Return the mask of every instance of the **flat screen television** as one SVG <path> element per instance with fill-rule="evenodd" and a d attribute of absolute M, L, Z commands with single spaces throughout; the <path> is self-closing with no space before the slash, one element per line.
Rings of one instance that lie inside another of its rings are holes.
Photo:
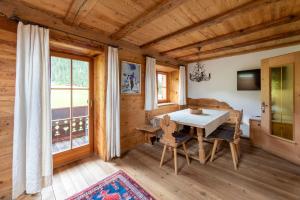
<path fill-rule="evenodd" d="M 251 70 L 237 71 L 237 90 L 260 90 L 261 88 L 261 73 L 260 69 L 255 69 Z"/>

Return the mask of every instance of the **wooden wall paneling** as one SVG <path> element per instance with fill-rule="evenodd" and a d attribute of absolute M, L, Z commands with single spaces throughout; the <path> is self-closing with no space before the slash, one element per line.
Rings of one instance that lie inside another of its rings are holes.
<path fill-rule="evenodd" d="M 141 64 L 141 94 L 133 94 L 129 95 L 125 94 L 121 94 L 120 103 L 120 110 L 121 114 L 120 118 L 121 134 L 121 149 L 123 153 L 130 149 L 135 147 L 135 146 L 144 142 L 144 135 L 137 131 L 136 128 L 145 124 L 145 112 L 144 108 L 145 90 L 145 58 L 143 55 L 123 49 L 120 49 L 119 54 L 120 72 L 121 74 L 121 67 L 122 61 L 126 61 Z"/>
<path fill-rule="evenodd" d="M 137 127 L 140 127 L 149 122 L 147 117 L 174 111 L 179 109 L 179 105 L 172 105 L 162 106 L 155 110 L 154 111 L 146 112 L 144 108 L 145 100 L 145 58 L 143 55 L 123 49 L 120 49 L 119 53 L 120 69 L 121 72 L 121 61 L 127 61 L 135 63 L 141 64 L 141 94 L 137 94 L 131 95 L 121 94 L 120 110 L 121 112 L 121 149 L 123 153 L 131 149 L 144 142 L 144 136 L 141 132 L 136 130 Z M 176 72 L 177 69 L 173 66 Z"/>
<path fill-rule="evenodd" d="M 215 99 L 201 98 L 197 99 L 187 98 L 187 103 L 189 106 L 193 106 L 209 108 L 214 109 L 233 109 L 228 103 L 220 101 Z"/>
<path fill-rule="evenodd" d="M 52 51 L 64 53 L 71 53 L 76 55 L 93 57 L 97 55 L 102 54 L 104 50 L 104 45 L 97 42 L 94 42 L 84 38 L 78 37 L 58 31 L 52 30 L 50 32 L 50 47 Z"/>
<path fill-rule="evenodd" d="M 94 109 L 94 150 L 97 155 L 103 160 L 107 160 L 106 139 L 106 99 L 107 77 L 107 48 L 105 48 L 105 51 L 101 54 L 95 57 L 94 60 L 94 99 L 93 103 Z"/>
<path fill-rule="evenodd" d="M 14 105 L 15 87 L 15 76 L 16 70 L 15 66 L 16 58 L 16 27 L 11 25 L 10 23 L 6 23 L 1 20 L 0 21 L 1 26 L 0 31 L 0 85 L 0 199 L 8 200 L 11 199 L 12 181 L 12 155 L 13 127 Z"/>
<path fill-rule="evenodd" d="M 166 113 L 173 112 L 179 110 L 180 110 L 180 106 L 177 104 L 171 104 L 173 105 L 160 106 L 156 109 L 151 111 L 146 111 L 146 113 L 145 118 L 147 123 L 150 123 L 150 120 L 153 119 L 154 116 L 161 115 Z"/>

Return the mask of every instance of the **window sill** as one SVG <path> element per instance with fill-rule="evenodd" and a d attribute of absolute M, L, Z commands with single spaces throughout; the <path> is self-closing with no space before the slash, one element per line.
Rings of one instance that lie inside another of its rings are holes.
<path fill-rule="evenodd" d="M 171 102 L 168 102 L 164 103 L 158 103 L 158 107 L 166 106 L 171 105 L 178 105 L 175 103 Z"/>

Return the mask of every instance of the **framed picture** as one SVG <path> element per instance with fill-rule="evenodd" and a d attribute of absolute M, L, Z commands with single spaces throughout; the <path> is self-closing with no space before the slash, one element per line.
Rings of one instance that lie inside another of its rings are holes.
<path fill-rule="evenodd" d="M 134 63 L 125 61 L 122 61 L 121 68 L 121 94 L 140 94 L 141 92 L 141 64 Z"/>

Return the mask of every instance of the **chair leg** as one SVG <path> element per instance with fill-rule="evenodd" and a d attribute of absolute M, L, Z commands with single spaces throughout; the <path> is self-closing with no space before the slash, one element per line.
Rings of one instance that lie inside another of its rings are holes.
<path fill-rule="evenodd" d="M 240 158 L 241 155 L 240 150 L 240 146 L 238 142 L 237 144 L 235 144 L 236 149 L 238 158 Z"/>
<path fill-rule="evenodd" d="M 236 144 L 233 144 L 233 145 L 235 152 L 236 163 L 238 164 L 239 160 L 239 157 L 237 148 Z"/>
<path fill-rule="evenodd" d="M 216 153 L 218 153 L 221 149 L 223 141 L 221 140 L 219 140 L 218 143 L 216 150 Z"/>
<path fill-rule="evenodd" d="M 230 147 L 233 161 L 235 171 L 236 169 L 237 171 L 237 157 L 234 143 L 230 143 Z"/>
<path fill-rule="evenodd" d="M 163 163 L 166 150 L 167 146 L 165 143 L 164 148 L 162 154 L 160 165 L 161 168 L 163 164 Z"/>
<path fill-rule="evenodd" d="M 188 152 L 186 146 L 185 142 L 184 144 L 183 142 L 183 147 L 185 154 L 188 165 L 190 165 L 190 162 Z"/>
<path fill-rule="evenodd" d="M 177 175 L 177 148 L 174 148 L 174 165 L 175 171 L 175 175 Z"/>
<path fill-rule="evenodd" d="M 211 155 L 210 162 L 212 162 L 217 148 L 219 141 L 220 140 L 215 139 L 214 142 Z"/>

